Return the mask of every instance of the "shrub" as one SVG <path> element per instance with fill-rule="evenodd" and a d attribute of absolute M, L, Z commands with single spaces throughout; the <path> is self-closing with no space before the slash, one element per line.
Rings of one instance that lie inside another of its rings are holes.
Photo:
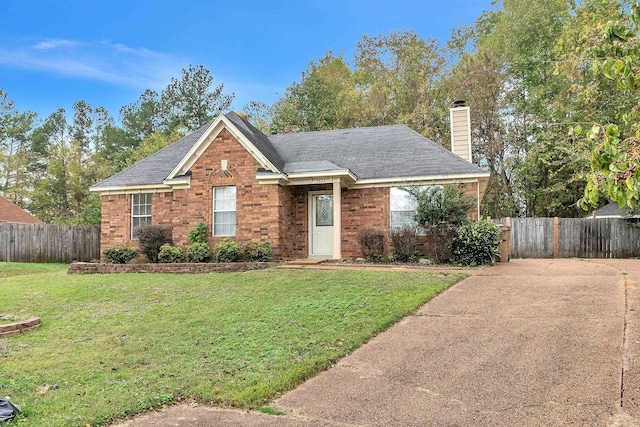
<path fill-rule="evenodd" d="M 241 246 L 236 242 L 229 239 L 225 238 L 216 245 L 214 249 L 215 256 L 216 262 L 235 262 L 239 261 L 242 255 L 243 251 Z"/>
<path fill-rule="evenodd" d="M 362 252 L 366 260 L 373 262 L 378 262 L 384 259 L 386 239 L 385 234 L 381 231 L 370 229 L 366 229 L 358 233 L 357 240 L 361 247 Z"/>
<path fill-rule="evenodd" d="M 417 249 L 417 240 L 416 231 L 414 228 L 404 227 L 405 228 L 392 229 L 390 233 L 391 238 L 394 248 L 395 261 L 407 262 L 412 259 L 415 259 L 417 254 L 416 247 Z"/>
<path fill-rule="evenodd" d="M 244 257 L 251 262 L 267 262 L 273 259 L 273 255 L 272 250 L 270 242 L 248 241 L 243 246 Z"/>
<path fill-rule="evenodd" d="M 466 195 L 466 188 L 464 184 L 448 184 L 443 186 L 436 185 L 423 187 L 411 187 L 404 189 L 416 198 L 417 204 L 416 214 L 414 219 L 419 226 L 436 226 L 443 222 L 448 222 L 456 226 L 468 222 L 467 215 L 470 209 L 475 206 L 476 202 L 475 198 Z"/>
<path fill-rule="evenodd" d="M 172 244 L 171 235 L 171 230 L 169 227 L 154 225 L 145 225 L 147 226 L 142 226 L 136 229 L 136 234 L 139 243 L 140 251 L 145 254 L 150 261 L 154 263 L 158 263 L 158 256 L 161 246 L 166 243 Z"/>
<path fill-rule="evenodd" d="M 161 246 L 158 256 L 158 262 L 163 263 L 179 263 L 184 261 L 184 253 L 182 249 L 171 245 L 167 243 Z"/>
<path fill-rule="evenodd" d="M 196 225 L 195 228 L 189 231 L 188 234 L 189 241 L 193 244 L 198 243 L 202 243 L 206 244 L 207 233 L 206 228 L 206 224 L 201 222 Z"/>
<path fill-rule="evenodd" d="M 212 256 L 211 250 L 207 244 L 203 242 L 195 242 L 187 248 L 187 260 L 190 262 L 201 263 L 205 263 L 210 261 Z"/>
<path fill-rule="evenodd" d="M 108 263 L 117 264 L 126 264 L 138 256 L 138 251 L 132 248 L 124 246 L 115 246 L 117 247 L 106 248 L 103 252 L 105 256 Z"/>
<path fill-rule="evenodd" d="M 464 265 L 473 266 L 489 264 L 493 264 L 495 256 L 499 254 L 498 248 L 501 241 L 501 234 L 500 230 L 496 225 L 489 221 L 480 221 L 464 225 L 459 227 L 457 236 L 453 239 L 453 245 L 452 256 L 454 261 Z"/>
<path fill-rule="evenodd" d="M 453 239 L 457 236 L 458 228 L 454 225 L 446 221 L 438 224 L 425 227 L 426 234 L 430 237 L 434 248 L 433 252 L 436 262 L 441 263 L 446 263 L 451 259 L 452 253 L 452 247 Z"/>

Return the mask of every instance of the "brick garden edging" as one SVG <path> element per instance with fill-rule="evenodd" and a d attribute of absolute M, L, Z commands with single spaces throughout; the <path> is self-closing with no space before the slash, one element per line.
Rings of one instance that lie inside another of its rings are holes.
<path fill-rule="evenodd" d="M 68 274 L 95 274 L 99 273 L 106 274 L 127 272 L 128 273 L 164 273 L 187 274 L 223 272 L 240 272 L 265 269 L 278 264 L 273 262 L 261 262 L 247 263 L 243 262 L 233 263 L 170 263 L 164 264 L 160 263 L 156 264 L 152 263 L 144 264 L 122 264 L 90 263 L 76 262 L 69 265 Z"/>
<path fill-rule="evenodd" d="M 0 324 L 0 337 L 5 337 L 16 334 L 23 333 L 36 328 L 41 325 L 41 319 L 37 317 L 32 317 L 23 321 L 7 324 Z"/>

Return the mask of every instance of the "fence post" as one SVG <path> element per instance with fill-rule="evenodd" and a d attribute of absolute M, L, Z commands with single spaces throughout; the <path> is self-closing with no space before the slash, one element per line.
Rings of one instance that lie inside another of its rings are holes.
<path fill-rule="evenodd" d="M 553 230 L 554 234 L 553 247 L 553 254 L 554 258 L 559 258 L 559 219 L 558 217 L 554 217 Z"/>

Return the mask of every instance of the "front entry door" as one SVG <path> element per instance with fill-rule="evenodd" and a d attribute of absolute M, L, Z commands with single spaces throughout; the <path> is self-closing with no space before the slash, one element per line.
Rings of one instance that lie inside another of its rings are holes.
<path fill-rule="evenodd" d="M 311 194 L 310 199 L 310 256 L 333 256 L 333 227 L 334 223 L 333 210 L 333 196 L 329 194 Z"/>

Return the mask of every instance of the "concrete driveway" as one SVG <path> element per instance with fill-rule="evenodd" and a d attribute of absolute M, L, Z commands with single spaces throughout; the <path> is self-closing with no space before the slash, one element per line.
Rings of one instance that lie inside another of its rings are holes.
<path fill-rule="evenodd" d="M 399 426 L 572 425 L 623 426 L 640 425 L 640 290 L 640 260 L 572 260 L 514 260 L 508 264 L 484 269 L 445 292 L 331 368 L 275 401 L 272 405 L 284 412 L 286 416 L 273 416 L 240 411 L 180 405 L 139 417 L 120 426 L 245 426 Z"/>

